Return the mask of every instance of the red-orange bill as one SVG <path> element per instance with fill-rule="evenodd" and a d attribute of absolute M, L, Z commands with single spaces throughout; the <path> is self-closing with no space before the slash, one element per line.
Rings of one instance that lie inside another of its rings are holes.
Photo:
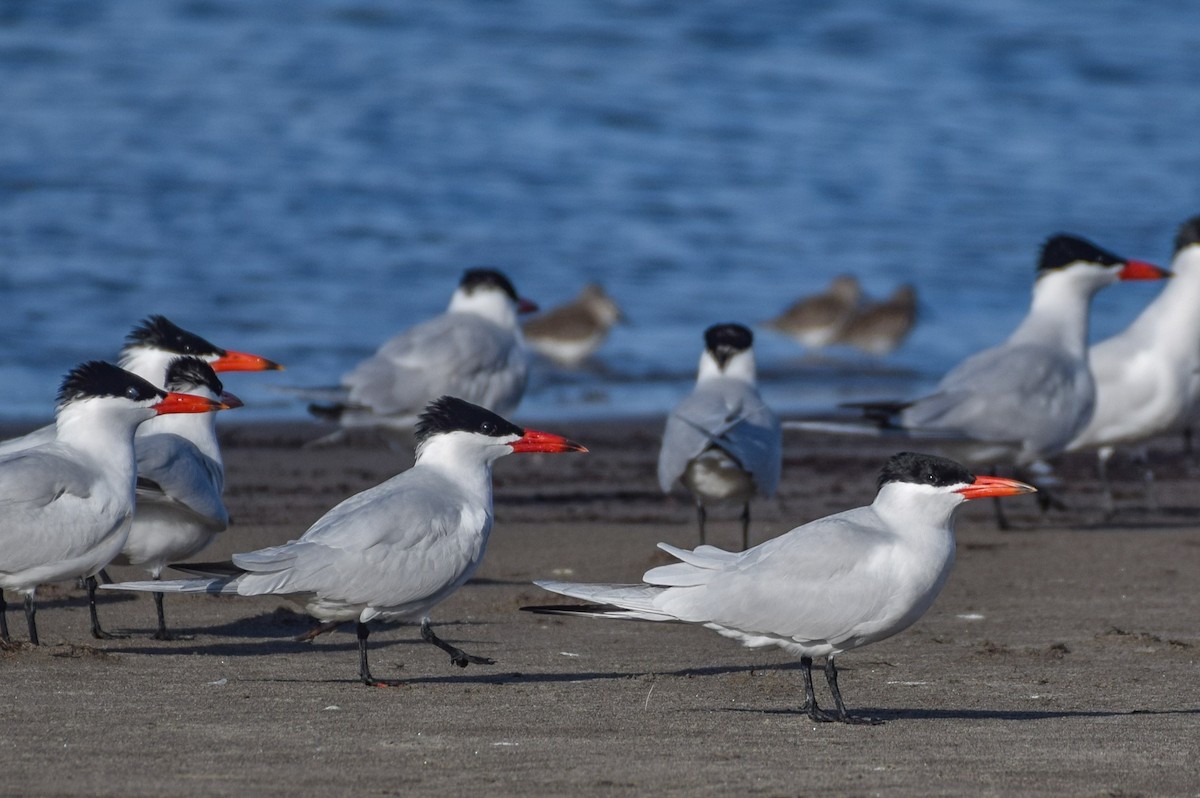
<path fill-rule="evenodd" d="M 527 452 L 545 452 L 549 453 L 572 452 L 588 452 L 587 448 L 577 443 L 555 434 L 534 430 L 526 429 L 522 437 L 510 444 L 514 452 L 518 453 Z"/>
<path fill-rule="evenodd" d="M 186 393 L 170 392 L 158 403 L 154 407 L 158 414 L 181 413 L 199 413 L 225 409 L 230 407 L 223 403 L 203 397 Z"/>
<path fill-rule="evenodd" d="M 969 500 L 992 497 L 1001 497 L 1035 492 L 1038 490 L 1033 486 L 1013 479 L 991 476 L 977 476 L 972 484 L 957 491 Z"/>
<path fill-rule="evenodd" d="M 247 353 L 232 351 L 226 351 L 226 353 L 210 364 L 213 370 L 217 372 L 252 371 L 283 370 L 283 365 L 259 356 Z"/>
<path fill-rule="evenodd" d="M 1172 273 L 1160 267 L 1145 261 L 1133 260 L 1128 260 L 1119 275 L 1120 280 L 1157 280 L 1171 277 Z"/>

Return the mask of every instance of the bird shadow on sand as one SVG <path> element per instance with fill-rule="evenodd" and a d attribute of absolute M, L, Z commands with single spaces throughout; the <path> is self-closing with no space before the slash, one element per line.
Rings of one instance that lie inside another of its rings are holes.
<path fill-rule="evenodd" d="M 1144 715 L 1159 716 L 1182 715 L 1200 715 L 1200 708 L 1152 710 L 989 710 L 967 709 L 907 709 L 864 707 L 849 707 L 850 715 L 873 718 L 885 722 L 901 720 L 974 720 L 1029 721 L 1086 718 L 1106 718 Z M 755 709 L 751 708 L 722 708 L 717 711 L 766 715 L 784 715 L 807 719 L 807 713 L 798 708 Z"/>

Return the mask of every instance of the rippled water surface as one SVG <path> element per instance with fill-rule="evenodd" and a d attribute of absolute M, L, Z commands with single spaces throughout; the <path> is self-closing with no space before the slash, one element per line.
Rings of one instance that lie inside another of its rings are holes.
<path fill-rule="evenodd" d="M 566 300 L 586 281 L 603 282 L 634 323 L 616 330 L 593 368 L 573 375 L 540 370 L 519 416 L 537 418 L 662 412 L 687 391 L 707 324 L 730 319 L 756 324 L 843 271 L 858 275 L 873 295 L 913 281 L 922 299 L 922 323 L 902 349 L 882 362 L 842 351 L 813 362 L 788 340 L 760 330 L 758 344 L 767 396 L 783 410 L 823 407 L 848 397 L 908 395 L 968 354 L 1002 338 L 1024 312 L 1038 243 L 1057 229 L 1076 231 L 1129 256 L 1166 261 L 1176 225 L 1200 209 L 1199 9 L 1184 2 L 761 2 L 437 2 L 166 0 L 59 2 L 9 0 L 0 14 L 0 418 L 45 419 L 62 373 L 81 359 L 112 356 L 135 320 L 157 311 L 227 347 L 256 351 L 287 363 L 285 375 L 232 375 L 225 382 L 248 402 L 241 418 L 301 417 L 303 404 L 274 386 L 328 384 L 396 331 L 442 310 L 463 267 L 485 263 L 507 270 L 521 292 L 547 306 Z M 1095 335 L 1119 330 L 1157 288 L 1124 285 L 1107 290 L 1096 303 Z"/>

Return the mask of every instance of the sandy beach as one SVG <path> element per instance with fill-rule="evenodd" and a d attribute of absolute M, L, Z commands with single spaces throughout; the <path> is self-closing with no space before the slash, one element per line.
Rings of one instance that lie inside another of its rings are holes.
<path fill-rule="evenodd" d="M 1014 531 L 998 532 L 984 501 L 963 508 L 958 519 L 958 564 L 929 614 L 903 634 L 840 657 L 842 690 L 850 709 L 884 719 L 883 726 L 815 725 L 799 712 L 803 684 L 795 663 L 781 652 L 746 650 L 706 630 L 682 626 L 531 615 L 518 607 L 557 600 L 529 583 L 542 576 L 591 581 L 636 581 L 647 567 L 667 561 L 653 544 L 696 545 L 695 513 L 683 496 L 663 497 L 653 477 L 661 422 L 536 424 L 589 445 L 589 455 L 514 455 L 496 464 L 496 526 L 484 564 L 474 580 L 433 612 L 440 636 L 497 664 L 459 669 L 408 625 L 381 626 L 371 636 L 373 672 L 407 684 L 382 690 L 359 684 L 353 628 L 296 643 L 312 623 L 279 598 L 167 596 L 168 623 L 188 640 L 153 641 L 153 604 L 146 595 L 105 595 L 101 619 L 130 638 L 97 642 L 89 637 L 85 595 L 70 584 L 39 591 L 40 649 L 18 644 L 0 653 L 4 730 L 0 743 L 1 795 L 633 795 L 1199 795 L 1200 660 L 1200 496 L 1175 439 L 1155 447 L 1160 508 L 1148 509 L 1132 467 L 1120 469 L 1119 516 L 1101 524 L 1091 458 L 1075 455 L 1063 463 L 1068 508 L 1042 516 L 1031 496 L 1008 501 Z M 412 456 L 366 437 L 326 448 L 301 448 L 328 429 L 301 423 L 224 426 L 230 529 L 201 559 L 214 559 L 294 538 L 336 502 L 409 466 Z M 871 501 L 879 468 L 893 449 L 874 442 L 788 435 L 781 493 L 753 505 L 752 540 L 761 541 L 814 518 Z M 739 527 L 733 510 L 712 523 L 711 543 L 735 547 Z M 9 624 L 17 641 L 26 639 L 19 605 L 10 605 Z M 136 569 L 113 568 L 116 579 L 144 578 Z"/>

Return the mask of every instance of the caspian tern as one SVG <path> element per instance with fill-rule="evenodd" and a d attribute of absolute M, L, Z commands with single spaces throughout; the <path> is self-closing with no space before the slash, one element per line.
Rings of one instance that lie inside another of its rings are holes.
<path fill-rule="evenodd" d="M 205 361 L 217 372 L 282 370 L 282 365 L 256 355 L 224 349 L 189 331 L 182 329 L 162 315 L 152 315 L 137 324 L 126 338 L 117 360 L 120 367 L 141 377 L 157 387 L 164 388 L 167 369 L 172 360 L 181 356 L 193 356 Z M 55 424 L 49 424 L 20 437 L 0 442 L 0 456 L 51 441 L 55 436 Z M 139 431 L 144 433 L 152 429 L 157 421 Z"/>
<path fill-rule="evenodd" d="M 0 456 L 0 588 L 23 594 L 30 641 L 37 645 L 34 598 L 37 585 L 88 576 L 93 636 L 105 637 L 94 611 L 95 574 L 120 552 L 128 535 L 134 505 L 135 475 L 134 433 L 139 424 L 159 414 L 207 412 L 225 407 L 212 399 L 162 391 L 145 380 L 106 362 L 91 361 L 78 366 L 66 376 L 59 392 L 54 440 Z M 3 598 L 0 592 L 0 637 L 9 640 Z"/>
<path fill-rule="evenodd" d="M 577 367 L 598 349 L 607 337 L 612 326 L 625 318 L 615 302 L 598 284 L 589 284 L 583 288 L 574 300 L 527 321 L 523 326 L 524 338 L 530 348 L 560 365 L 569 368 Z"/>
<path fill-rule="evenodd" d="M 344 427 L 378 426 L 410 431 L 428 402 L 442 395 L 455 395 L 505 416 L 518 406 L 526 386 L 529 356 L 517 320 L 518 313 L 536 311 L 536 304 L 519 297 L 508 278 L 495 269 L 480 268 L 466 270 L 446 312 L 396 335 L 342 378 L 342 387 L 349 393 L 344 403 L 308 406 L 313 415 L 340 422 Z"/>
<path fill-rule="evenodd" d="M 901 344 L 911 331 L 916 321 L 917 306 L 915 289 L 910 285 L 902 285 L 895 290 L 892 295 L 882 301 L 866 303 L 853 312 L 837 333 L 832 343 L 850 346 L 876 356 L 883 356 L 891 353 Z"/>
<path fill-rule="evenodd" d="M 470 663 L 491 664 L 491 660 L 470 655 L 435 637 L 427 612 L 466 583 L 482 560 L 492 525 L 492 463 L 510 452 L 586 452 L 583 446 L 550 433 L 523 429 L 486 409 L 447 395 L 430 404 L 417 425 L 416 461 L 412 468 L 335 506 L 295 541 L 235 556 L 223 575 L 210 578 L 106 584 L 105 589 L 250 595 L 279 595 L 293 598 L 324 625 L 356 621 L 360 660 L 359 678 L 367 685 L 386 685 L 371 675 L 367 658 L 368 621 L 378 618 L 422 618 L 421 637 L 450 654 L 453 662 L 463 667 Z"/>
<path fill-rule="evenodd" d="M 752 331 L 739 324 L 718 324 L 707 328 L 695 388 L 668 416 L 658 462 L 658 480 L 663 492 L 669 492 L 678 481 L 690 491 L 697 504 L 700 543 L 705 543 L 706 506 L 714 504 L 742 504 L 742 549 L 749 543 L 749 503 L 754 494 L 772 496 L 778 484 L 782 463 L 781 427 L 777 415 L 764 403 L 755 385 L 756 373 Z"/>
<path fill-rule="evenodd" d="M 800 657 L 805 684 L 804 710 L 813 721 L 876 722 L 848 715 L 838 687 L 835 658 L 842 653 L 889 637 L 912 625 L 930 607 L 949 574 L 955 556 L 954 511 L 966 500 L 1034 492 L 1034 487 L 1011 479 L 973 475 L 956 462 L 931 455 L 904 453 L 892 456 L 880 475 L 878 493 L 873 504 L 818 519 L 738 554 L 707 545 L 690 551 L 659 542 L 658 547 L 681 561 L 646 571 L 643 584 L 585 584 L 554 581 L 535 581 L 543 589 L 593 603 L 521 608 L 536 612 L 699 624 L 752 648 L 774 646 Z M 811 671 L 813 657 L 825 657 L 825 673 L 837 712 L 819 709 L 813 690 Z"/>
<path fill-rule="evenodd" d="M 1106 465 L 1117 447 L 1138 446 L 1163 433 L 1184 428 L 1200 392 L 1200 215 L 1183 222 L 1176 235 L 1172 267 L 1173 279 L 1125 330 L 1090 347 L 1088 356 L 1096 387 L 1096 406 L 1089 423 L 1068 445 L 1070 451 L 1097 449 L 1105 491 L 1105 511 L 1115 511 Z M 1147 491 L 1153 476 L 1146 466 Z"/>
<path fill-rule="evenodd" d="M 1090 304 L 1096 291 L 1119 280 L 1163 279 L 1170 273 L 1146 262 L 1124 259 L 1079 237 L 1059 233 L 1043 245 L 1029 313 L 1004 343 L 972 355 L 945 375 L 931 395 L 909 402 L 862 403 L 866 418 L 852 423 L 789 421 L 785 428 L 864 434 L 888 434 L 933 440 L 967 463 L 1010 464 L 1020 469 L 1041 467 L 1046 459 L 1061 453 L 1088 423 L 1095 403 L 1095 386 L 1087 360 L 1087 339 Z M 1001 514 L 997 516 L 1001 526 L 1007 526 Z"/>
<path fill-rule="evenodd" d="M 157 580 L 167 564 L 194 556 L 210 544 L 216 535 L 227 528 L 230 519 L 223 500 L 224 478 L 223 460 L 217 437 L 215 414 L 171 415 L 141 426 L 136 436 L 137 478 L 136 508 L 128 537 L 114 564 L 142 566 Z M 243 406 L 241 400 L 226 391 L 210 365 L 196 357 L 179 357 L 172 361 L 166 372 L 166 390 L 205 397 L 231 408 Z M 172 639 L 166 628 L 161 592 L 154 594 L 158 624 L 155 639 Z"/>
<path fill-rule="evenodd" d="M 806 349 L 817 350 L 833 343 L 860 303 L 862 295 L 858 280 L 850 275 L 841 275 L 834 278 L 826 292 L 798 299 L 779 315 L 765 323 L 767 327 L 790 337 Z"/>

